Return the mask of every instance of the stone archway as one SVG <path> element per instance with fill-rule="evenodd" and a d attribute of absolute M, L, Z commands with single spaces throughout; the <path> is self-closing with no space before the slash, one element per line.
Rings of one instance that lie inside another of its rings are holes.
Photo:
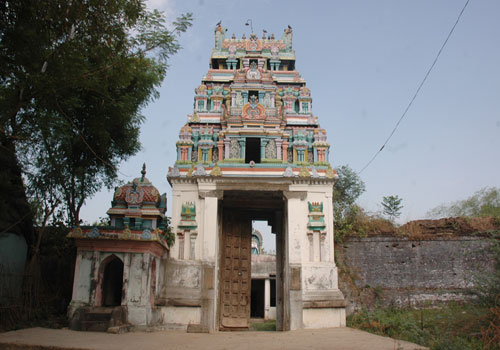
<path fill-rule="evenodd" d="M 120 306 L 122 301 L 123 277 L 123 272 L 124 264 L 117 256 L 111 255 L 101 263 L 102 278 L 100 283 L 101 297 L 100 306 Z"/>

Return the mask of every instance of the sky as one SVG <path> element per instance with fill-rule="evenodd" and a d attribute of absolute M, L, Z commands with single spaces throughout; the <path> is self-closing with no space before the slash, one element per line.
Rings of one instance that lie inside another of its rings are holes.
<path fill-rule="evenodd" d="M 175 163 L 178 134 L 193 106 L 194 91 L 207 71 L 214 40 L 214 27 L 220 19 L 230 37 L 234 32 L 238 38 L 251 33 L 250 27 L 244 25 L 248 18 L 252 20 L 254 32 L 261 36 L 263 28 L 280 38 L 288 24 L 293 27 L 293 47 L 296 52 L 296 68 L 307 83 L 313 97 L 313 112 L 327 131 L 330 144 L 330 161 L 333 167 L 347 165 L 359 172 L 382 145 L 397 122 L 434 59 L 464 5 L 466 0 L 288 1 L 150 0 L 147 6 L 164 11 L 170 22 L 182 13 L 193 12 L 193 26 L 179 38 L 183 49 L 171 58 L 168 73 L 159 91 L 161 96 L 142 111 L 146 119 L 141 132 L 142 150 L 120 166 L 120 177 L 124 182 L 139 177 L 142 163 L 147 164 L 147 176 L 162 193 L 166 192 L 170 203 L 171 189 L 166 179 L 168 168 Z M 357 202 L 370 213 L 380 212 L 382 196 L 395 195 L 402 197 L 404 206 L 399 222 L 425 218 L 428 211 L 438 205 L 466 198 L 484 187 L 500 187 L 500 20 L 500 0 L 471 0 L 434 69 L 392 139 L 371 165 L 359 175 L 366 185 L 366 191 Z M 90 223 L 105 215 L 112 199 L 112 192 L 104 190 L 87 201 L 81 212 L 81 219 Z"/>

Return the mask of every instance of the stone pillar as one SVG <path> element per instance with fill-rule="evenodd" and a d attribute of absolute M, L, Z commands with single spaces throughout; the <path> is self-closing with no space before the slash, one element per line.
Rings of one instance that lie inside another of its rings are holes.
<path fill-rule="evenodd" d="M 267 319 L 269 318 L 270 302 L 271 297 L 270 288 L 270 280 L 271 279 L 267 278 L 265 280 L 264 298 L 265 300 L 264 301 L 265 307 L 264 318 Z"/>
<path fill-rule="evenodd" d="M 218 200 L 222 198 L 223 192 L 214 190 L 204 190 L 200 189 L 199 196 L 203 201 L 203 220 L 202 249 L 201 256 L 197 259 L 202 260 L 203 270 L 202 287 L 201 324 L 202 328 L 212 332 L 216 330 L 215 327 L 217 314 L 216 310 L 217 306 L 218 280 L 217 272 L 218 260 L 219 234 L 218 219 L 219 221 L 218 204 Z"/>
<path fill-rule="evenodd" d="M 219 159 L 217 160 L 222 161 L 223 159 L 223 150 L 224 142 L 223 140 L 219 140 L 218 142 L 217 140 L 218 154 Z"/>
<path fill-rule="evenodd" d="M 278 159 L 282 159 L 282 144 L 283 140 L 281 139 L 277 139 L 275 140 L 276 144 L 277 158 Z"/>
<path fill-rule="evenodd" d="M 320 254 L 320 261 L 327 261 L 328 259 L 328 257 L 326 255 L 325 243 L 326 239 L 326 232 L 320 232 Z"/>
<path fill-rule="evenodd" d="M 261 141 L 261 160 L 265 158 L 265 149 L 267 144 L 269 140 L 264 138 L 262 138 Z"/>
<path fill-rule="evenodd" d="M 98 251 L 93 251 L 92 262 L 93 270 L 92 268 L 91 275 L 91 286 L 93 285 L 94 287 L 91 291 L 90 297 L 91 301 L 91 304 L 95 306 L 99 306 L 100 301 L 97 295 L 97 287 L 101 281 L 99 281 L 99 277 L 100 257 L 100 252 Z"/>
<path fill-rule="evenodd" d="M 177 146 L 177 160 L 181 160 L 181 147 L 179 146 Z"/>
<path fill-rule="evenodd" d="M 184 258 L 184 233 L 182 232 L 178 232 L 178 239 L 179 245 L 178 258 L 179 260 L 183 260 Z"/>
<path fill-rule="evenodd" d="M 197 232 L 193 231 L 191 232 L 190 233 L 190 254 L 189 258 L 190 260 L 194 260 L 196 259 L 195 252 L 196 245 Z"/>
<path fill-rule="evenodd" d="M 284 140 L 282 145 L 283 153 L 283 161 L 286 162 L 288 161 L 288 151 L 287 153 L 289 142 L 285 140 L 285 142 Z"/>
<path fill-rule="evenodd" d="M 140 303 L 141 305 L 145 305 L 149 304 L 150 296 L 149 280 L 148 279 L 149 273 L 147 273 L 150 270 L 151 259 L 151 255 L 148 253 L 143 253 L 142 256 L 142 266 L 144 270 L 147 272 L 142 274 L 141 283 L 141 299 Z M 145 325 L 146 324 L 146 320 L 144 320 Z"/>
<path fill-rule="evenodd" d="M 191 145 L 188 149 L 188 156 L 187 160 L 190 161 L 191 161 L 192 157 L 192 149 Z"/>
<path fill-rule="evenodd" d="M 230 158 L 230 139 L 226 137 L 223 142 L 224 142 L 224 158 L 226 159 Z"/>
<path fill-rule="evenodd" d="M 283 193 L 287 201 L 287 219 L 288 237 L 287 242 L 288 260 L 286 263 L 286 278 L 285 282 L 289 287 L 289 308 L 288 312 L 289 318 L 289 330 L 299 329 L 303 327 L 303 304 L 302 295 L 303 291 L 302 280 L 303 269 L 302 262 L 302 251 L 305 247 L 301 246 L 305 239 L 304 235 L 307 233 L 307 201 L 304 200 L 307 198 L 307 191 L 301 190 L 294 191 L 292 189 Z"/>
<path fill-rule="evenodd" d="M 240 145 L 240 158 L 246 159 L 245 158 L 245 147 L 246 139 L 244 138 L 239 138 L 238 141 Z"/>

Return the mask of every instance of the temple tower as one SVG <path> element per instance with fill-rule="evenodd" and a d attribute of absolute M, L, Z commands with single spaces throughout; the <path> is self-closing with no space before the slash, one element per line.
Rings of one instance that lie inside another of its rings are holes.
<path fill-rule="evenodd" d="M 334 246 L 332 192 L 336 174 L 328 162 L 330 145 L 326 140 L 326 131 L 320 127 L 317 117 L 313 113 L 311 92 L 295 67 L 295 53 L 292 47 L 292 29 L 287 27 L 281 39 L 270 37 L 259 39 L 254 33 L 247 39 L 225 38 L 226 29 L 219 24 L 215 29 L 215 46 L 212 52 L 209 70 L 195 90 L 194 108 L 180 132 L 177 147 L 177 162 L 169 169 L 168 180 L 173 189 L 172 208 L 172 225 L 176 239 L 164 264 L 161 290 L 156 300 L 161 310 L 163 323 L 171 327 L 193 327 L 207 331 L 245 329 L 249 327 L 250 310 L 251 246 L 252 220 L 267 220 L 276 238 L 276 317 L 278 330 L 345 326 L 345 301 L 338 287 L 337 270 L 334 260 Z"/>

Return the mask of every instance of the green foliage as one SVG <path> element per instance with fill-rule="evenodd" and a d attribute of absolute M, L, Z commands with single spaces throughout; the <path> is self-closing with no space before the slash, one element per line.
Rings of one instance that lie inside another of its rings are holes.
<path fill-rule="evenodd" d="M 402 200 L 399 196 L 395 196 L 391 195 L 392 196 L 384 196 L 382 202 L 381 202 L 383 209 L 383 213 L 389 217 L 392 222 L 395 218 L 398 218 L 401 214 L 401 210 L 403 207 L 402 203 L 401 205 Z"/>
<path fill-rule="evenodd" d="M 478 350 L 483 348 L 479 337 L 480 331 L 479 321 L 486 310 L 467 306 L 450 305 L 439 309 L 378 309 L 371 311 L 364 310 L 348 317 L 347 324 L 352 327 L 378 334 L 412 342 L 438 350 L 454 350 L 458 349 L 465 350 Z"/>
<path fill-rule="evenodd" d="M 269 321 L 261 322 L 255 322 L 250 324 L 250 330 L 253 331 L 276 331 L 276 321 L 274 320 L 267 320 Z"/>
<path fill-rule="evenodd" d="M 361 194 L 365 192 L 365 184 L 355 172 L 347 165 L 344 165 L 337 168 L 337 172 L 338 178 L 333 188 L 334 206 L 336 218 L 341 218 L 354 204 Z"/>
<path fill-rule="evenodd" d="M 165 221 L 164 224 L 165 226 L 163 230 L 163 237 L 166 241 L 167 245 L 169 248 L 172 247 L 175 242 L 175 235 L 172 229 L 171 223 L 171 219 L 169 217 L 165 217 Z"/>
<path fill-rule="evenodd" d="M 334 238 L 336 242 L 342 242 L 346 236 L 357 236 L 364 237 L 370 234 L 393 233 L 397 230 L 396 229 L 391 221 L 380 217 L 367 215 L 362 208 L 354 204 L 347 210 L 342 218 L 335 222 Z"/>
<path fill-rule="evenodd" d="M 4 1 L 1 6 L 0 23 L 2 30 L 0 38 L 0 133 L 2 145 L 13 143 L 16 147 L 9 149 L 22 166 L 27 186 L 27 194 L 35 201 L 40 213 L 56 212 L 61 204 L 69 223 L 78 224 L 79 212 L 86 199 L 101 189 L 103 185 L 110 188 L 117 179 L 117 165 L 140 150 L 139 137 L 140 125 L 144 119 L 140 112 L 145 105 L 158 95 L 158 89 L 166 73 L 168 58 L 180 49 L 178 36 L 191 25 L 191 14 L 181 16 L 173 24 L 173 29 L 168 29 L 164 15 L 156 10 L 149 11 L 143 0 L 88 0 L 77 2 L 62 0 L 27 0 L 23 1 Z"/>
<path fill-rule="evenodd" d="M 443 204 L 429 211 L 426 215 L 432 218 L 465 216 L 466 217 L 485 217 L 489 216 L 499 218 L 500 220 L 500 189 L 493 187 L 487 187 L 478 191 L 468 198 L 464 200 L 460 200 L 449 204 Z"/>
<path fill-rule="evenodd" d="M 352 230 L 353 222 L 361 208 L 355 206 L 355 202 L 365 190 L 365 184 L 353 170 L 348 165 L 344 165 L 336 168 L 338 177 L 333 189 L 333 199 L 335 234 L 337 242 L 338 241 Z"/>

